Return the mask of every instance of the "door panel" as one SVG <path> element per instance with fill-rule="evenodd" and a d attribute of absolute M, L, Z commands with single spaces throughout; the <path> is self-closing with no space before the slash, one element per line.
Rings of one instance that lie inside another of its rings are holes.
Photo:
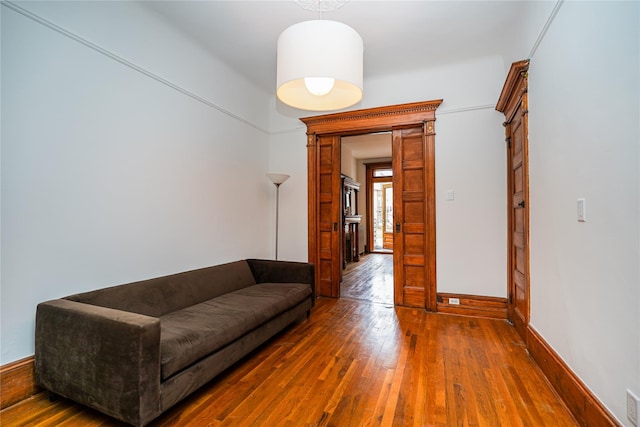
<path fill-rule="evenodd" d="M 509 304 L 512 321 L 521 336 L 526 336 L 525 330 L 529 320 L 528 272 L 527 239 L 527 211 L 526 172 L 525 127 L 523 122 L 524 116 L 521 103 L 510 122 L 506 126 L 510 143 L 508 148 L 511 165 L 510 169 L 511 191 L 509 195 L 512 222 L 511 223 L 511 239 L 510 256 L 511 282 L 509 286 L 510 296 Z"/>
<path fill-rule="evenodd" d="M 342 257 L 340 251 L 340 196 L 341 192 L 340 169 L 340 138 L 333 136 L 318 136 L 317 140 L 318 148 L 318 167 L 319 177 L 317 219 L 318 217 L 318 259 L 316 263 L 318 269 L 317 278 L 318 276 L 317 292 L 318 296 L 339 297 L 340 269 L 340 261 Z"/>
<path fill-rule="evenodd" d="M 397 305 L 416 307 L 427 307 L 428 276 L 426 259 L 427 253 L 426 237 L 427 221 L 426 203 L 427 197 L 427 165 L 425 151 L 426 140 L 423 125 L 411 128 L 403 129 L 394 129 L 392 135 L 393 167 L 395 237 L 394 242 L 394 273 L 395 301 Z"/>

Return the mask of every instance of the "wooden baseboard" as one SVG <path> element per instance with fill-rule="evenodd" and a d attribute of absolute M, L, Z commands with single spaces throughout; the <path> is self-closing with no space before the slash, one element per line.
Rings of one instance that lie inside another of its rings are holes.
<path fill-rule="evenodd" d="M 0 409 L 3 409 L 29 397 L 41 391 L 35 384 L 35 372 L 34 357 L 32 356 L 1 366 L 0 367 Z"/>
<path fill-rule="evenodd" d="M 507 302 L 506 298 L 444 293 L 437 293 L 437 312 L 452 314 L 499 319 L 507 319 Z M 456 305 L 449 302 L 450 298 L 457 298 L 460 304 Z"/>
<path fill-rule="evenodd" d="M 575 374 L 549 345 L 531 326 L 527 326 L 528 349 L 530 354 L 539 366 L 546 377 L 575 418 L 580 426 L 621 426 L 618 422 Z"/>

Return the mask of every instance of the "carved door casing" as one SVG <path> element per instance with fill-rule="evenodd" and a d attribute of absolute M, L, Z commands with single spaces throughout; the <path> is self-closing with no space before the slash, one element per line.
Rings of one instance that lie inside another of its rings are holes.
<path fill-rule="evenodd" d="M 340 181 L 340 140 L 341 136 L 387 131 L 400 132 L 403 149 L 407 154 L 399 163 L 404 166 L 414 164 L 416 159 L 409 156 L 410 148 L 416 145 L 415 132 L 420 135 L 417 140 L 423 145 L 420 151 L 422 160 L 421 173 L 410 167 L 396 172 L 396 154 L 394 153 L 394 175 L 399 174 L 402 185 L 398 186 L 394 177 L 394 206 L 399 192 L 402 197 L 406 197 L 400 217 L 394 211 L 394 221 L 404 217 L 401 227 L 405 247 L 413 252 L 402 258 L 398 265 L 402 265 L 401 279 L 394 279 L 395 304 L 422 307 L 431 311 L 436 311 L 435 208 L 435 111 L 443 100 L 436 100 L 309 117 L 300 119 L 307 125 L 308 145 L 308 239 L 309 261 L 316 264 L 316 282 L 319 296 L 338 297 L 340 287 L 340 264 L 342 256 L 340 252 L 339 237 L 332 232 L 334 223 L 339 222 L 339 208 L 341 196 Z M 423 193 L 419 206 L 410 202 L 419 192 Z M 394 239 L 394 258 L 396 253 L 403 254 L 396 246 L 397 233 Z M 419 175 L 422 189 L 415 187 L 415 178 Z M 415 222 L 418 215 L 422 225 Z M 407 188 L 401 192 L 399 188 Z"/>
<path fill-rule="evenodd" d="M 508 315 L 522 339 L 527 342 L 526 328 L 529 322 L 530 291 L 529 284 L 529 221 L 528 200 L 529 196 L 528 175 L 528 88 L 527 79 L 529 61 L 520 61 L 513 64 L 507 77 L 496 109 L 505 114 L 505 136 L 507 153 L 508 247 L 508 290 Z"/>

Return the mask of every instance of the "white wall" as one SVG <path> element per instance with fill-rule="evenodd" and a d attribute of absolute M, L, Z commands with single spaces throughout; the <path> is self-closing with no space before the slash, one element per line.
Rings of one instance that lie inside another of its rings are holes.
<path fill-rule="evenodd" d="M 299 130 L 287 133 L 270 136 L 268 159 L 269 157 L 269 170 L 274 173 L 285 173 L 291 176 L 280 188 L 279 229 L 279 239 L 278 258 L 284 260 L 299 261 L 304 262 L 308 261 L 307 170 L 307 161 L 306 136 L 304 130 Z M 271 232 L 270 236 L 273 237 L 275 233 L 275 199 L 271 199 L 269 226 Z M 275 249 L 271 249 L 270 254 L 273 255 Z M 272 188 L 273 194 L 276 188 Z M 271 242 L 275 241 L 272 237 Z"/>
<path fill-rule="evenodd" d="M 254 102 L 238 103 L 232 99 L 229 84 L 238 84 L 238 77 L 145 9 L 127 2 L 20 3 L 22 14 L 2 4 L 2 190 L 1 365 L 33 354 L 34 307 L 41 301 L 83 291 L 249 257 L 270 256 L 269 211 L 272 187 L 264 175 L 268 167 L 268 134 L 259 128 L 267 126 L 269 97 L 245 83 L 239 97 L 252 98 Z M 50 24 L 36 21 L 44 17 Z M 38 16 L 29 18 L 29 10 Z"/>
<path fill-rule="evenodd" d="M 452 114 L 445 114 L 437 118 L 436 155 L 436 215 L 437 287 L 439 292 L 506 297 L 507 291 L 506 280 L 506 242 L 507 236 L 506 215 L 507 211 L 506 192 L 506 153 L 504 129 L 501 123 L 505 118 L 494 110 L 485 109 Z M 453 200 L 447 200 L 448 191 L 453 192 Z"/>
<path fill-rule="evenodd" d="M 626 425 L 632 425 L 626 417 L 625 389 L 640 394 L 640 164 L 640 89 L 639 42 L 640 14 L 638 2 L 564 2 L 530 64 L 529 148 L 530 156 L 531 324 L 619 420 Z M 576 213 L 577 198 L 586 198 L 587 223 L 578 223 Z"/>
<path fill-rule="evenodd" d="M 341 144 L 341 173 L 357 181 L 358 181 L 357 160 L 353 155 L 353 153 L 347 144 Z"/>

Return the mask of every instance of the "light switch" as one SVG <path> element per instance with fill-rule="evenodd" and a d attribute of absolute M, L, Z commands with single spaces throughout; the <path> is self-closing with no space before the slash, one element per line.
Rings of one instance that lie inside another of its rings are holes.
<path fill-rule="evenodd" d="M 447 193 L 447 201 L 453 201 L 454 199 L 454 191 L 452 190 L 448 190 Z"/>
<path fill-rule="evenodd" d="M 577 199 L 577 216 L 578 222 L 586 222 L 586 202 L 584 198 L 579 198 L 581 199 Z"/>

